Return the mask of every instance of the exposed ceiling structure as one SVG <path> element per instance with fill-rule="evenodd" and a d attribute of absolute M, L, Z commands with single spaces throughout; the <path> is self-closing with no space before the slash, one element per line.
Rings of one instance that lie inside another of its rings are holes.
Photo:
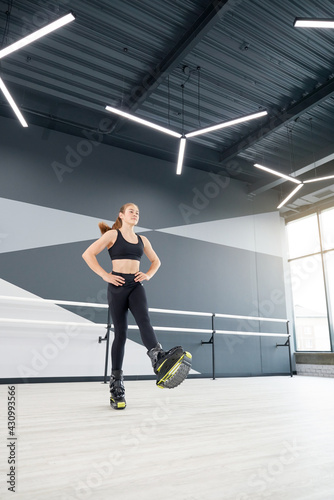
<path fill-rule="evenodd" d="M 278 190 L 282 200 L 292 189 L 288 182 L 253 167 L 255 162 L 303 179 L 322 176 L 334 174 L 334 30 L 294 28 L 292 23 L 296 17 L 334 18 L 333 0 L 153 0 L 8 0 L 0 0 L 0 43 L 3 48 L 71 11 L 75 14 L 75 21 L 53 33 L 1 59 L 0 74 L 28 123 L 80 136 L 90 133 L 104 133 L 102 142 L 177 163 L 178 148 L 175 139 L 106 112 L 105 105 L 114 106 L 161 125 L 183 133 L 264 110 L 268 111 L 269 116 L 192 138 L 187 146 L 184 164 L 204 171 L 221 172 L 246 183 L 249 194 L 254 196 L 269 189 Z M 334 200 L 334 182 L 324 181 L 306 185 L 281 211 L 282 216 L 301 211 L 321 200 Z M 13 118 L 13 113 L 4 96 L 0 93 L 0 115 Z"/>

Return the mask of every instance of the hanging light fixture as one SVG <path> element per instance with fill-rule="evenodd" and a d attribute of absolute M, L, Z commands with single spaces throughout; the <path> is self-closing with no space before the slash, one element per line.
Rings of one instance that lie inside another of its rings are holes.
<path fill-rule="evenodd" d="M 110 112 L 117 114 L 120 116 L 124 117 L 148 127 L 152 128 L 159 131 L 177 138 L 181 138 L 182 134 L 176 132 L 170 129 L 161 126 L 149 121 L 143 119 L 131 114 L 110 106 L 106 106 L 105 109 Z"/>
<path fill-rule="evenodd" d="M 297 188 L 296 188 L 278 205 L 277 210 L 283 206 L 302 188 L 304 184 L 323 181 L 334 178 L 334 175 L 331 175 L 323 177 L 316 177 L 308 179 L 301 181 L 298 179 L 262 165 L 255 163 L 254 167 L 258 168 L 284 179 L 298 184 Z M 314 142 L 313 139 L 312 118 L 309 119 L 310 125 L 311 138 L 312 146 Z M 316 174 L 316 163 L 314 155 L 314 150 L 312 150 L 313 154 L 313 160 L 315 172 Z M 292 138 L 291 141 L 290 146 L 293 152 L 292 143 Z M 289 131 L 292 132 L 292 127 Z"/>
<path fill-rule="evenodd" d="M 189 138 L 208 133 L 240 123 L 261 117 L 267 115 L 267 111 L 265 110 L 214 125 L 196 130 L 185 134 L 184 127 L 184 92 L 185 84 L 189 79 L 192 72 L 197 70 L 198 78 L 198 120 L 200 124 L 200 66 L 196 66 L 196 70 L 191 71 L 188 66 L 183 66 L 183 72 L 188 78 L 181 84 L 182 94 L 181 98 L 182 106 L 182 133 L 179 133 L 143 119 L 137 117 L 129 113 L 110 106 L 105 107 L 106 110 L 155 129 L 180 139 L 178 156 L 176 174 L 180 175 L 182 171 L 185 150 L 187 139 Z M 168 114 L 169 112 L 169 79 L 168 81 Z"/>
<path fill-rule="evenodd" d="M 334 175 L 330 175 L 330 176 L 323 177 L 310 179 L 308 180 L 303 181 L 304 185 L 306 183 L 310 183 L 326 180 L 334 178 Z"/>
<path fill-rule="evenodd" d="M 293 178 L 277 171 L 264 166 L 258 164 L 254 164 L 254 167 L 256 167 L 273 174 L 285 179 L 286 180 L 291 181 L 298 184 L 297 188 L 296 188 L 289 194 L 287 198 L 285 198 L 277 208 L 281 208 L 293 195 L 299 191 L 303 185 L 309 183 L 318 182 L 334 178 L 334 175 L 323 177 L 314 178 L 301 181 L 299 179 Z"/>
<path fill-rule="evenodd" d="M 301 181 L 285 174 L 272 169 L 262 165 L 258 164 L 254 164 L 255 167 L 261 169 L 270 173 L 278 176 L 285 179 L 295 183 L 297 184 L 301 184 Z"/>
<path fill-rule="evenodd" d="M 277 206 L 277 209 L 279 209 L 286 204 L 288 200 L 289 200 L 302 188 L 304 184 L 302 183 L 301 183 Z"/>
<path fill-rule="evenodd" d="M 0 88 L 2 91 L 7 100 L 23 127 L 28 127 L 28 125 L 19 109 L 11 95 L 2 79 L 0 77 Z"/>
<path fill-rule="evenodd" d="M 177 167 L 176 174 L 179 175 L 181 174 L 182 170 L 184 156 L 186 143 L 186 138 L 184 137 L 183 136 L 180 140 L 179 152 L 178 157 Z"/>
<path fill-rule="evenodd" d="M 57 20 L 21 39 L 5 48 L 0 50 L 0 59 L 1 59 L 25 46 L 42 37 L 52 32 L 74 20 L 76 18 L 72 12 Z M 2 79 L 0 77 L 0 87 L 3 93 L 23 127 L 28 127 L 28 125 Z"/>
<path fill-rule="evenodd" d="M 300 18 L 296 17 L 293 24 L 294 27 L 311 28 L 334 28 L 334 20 L 332 19 L 327 19 L 305 18 Z"/>
<path fill-rule="evenodd" d="M 7 47 L 1 50 L 0 51 L 0 59 L 17 50 L 50 33 L 74 20 L 76 18 L 72 12 L 38 30 L 30 34 Z"/>
<path fill-rule="evenodd" d="M 238 118 L 227 122 L 223 122 L 216 125 L 188 133 L 183 135 L 179 133 L 166 128 L 149 121 L 139 118 L 131 114 L 110 106 L 106 106 L 105 109 L 110 112 L 117 114 L 124 117 L 142 124 L 143 125 L 157 130 L 165 133 L 171 135 L 180 139 L 178 159 L 177 166 L 177 172 L 178 176 L 181 173 L 186 143 L 186 139 L 198 135 L 208 133 L 212 131 L 227 127 L 243 122 L 261 117 L 267 115 L 267 111 L 266 110 Z"/>
<path fill-rule="evenodd" d="M 185 154 L 186 140 L 187 140 L 184 134 L 184 93 L 185 83 L 181 83 L 181 88 L 182 116 L 182 138 L 180 139 L 179 148 L 178 158 L 176 172 L 177 175 L 181 175 L 183 166 L 184 154 Z M 186 67 L 183 67 L 183 71 L 186 75 Z M 187 82 L 190 77 L 190 72 L 189 70 L 187 80 Z"/>
<path fill-rule="evenodd" d="M 261 117 L 267 115 L 267 111 L 262 111 L 257 113 L 256 113 L 225 122 L 220 123 L 215 125 L 191 132 L 186 134 L 185 137 L 188 138 L 207 133 L 220 129 L 232 126 L 236 124 L 240 123 Z"/>

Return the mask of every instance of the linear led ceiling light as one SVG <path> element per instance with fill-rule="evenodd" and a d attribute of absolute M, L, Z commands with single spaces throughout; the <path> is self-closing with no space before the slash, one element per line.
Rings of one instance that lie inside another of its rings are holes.
<path fill-rule="evenodd" d="M 1 50 L 0 51 L 0 59 L 17 50 L 48 34 L 74 20 L 75 18 L 72 12 L 68 14 L 40 29 L 28 35 L 20 40 Z"/>
<path fill-rule="evenodd" d="M 297 184 L 301 184 L 301 181 L 277 171 L 269 168 L 265 166 L 263 166 L 259 164 L 254 164 L 255 167 L 263 170 L 280 177 L 295 183 Z"/>
<path fill-rule="evenodd" d="M 75 19 L 74 13 L 70 13 L 57 20 L 21 39 L 5 48 L 0 51 L 0 59 L 1 59 L 40 38 L 50 33 L 72 21 Z M 16 115 L 24 128 L 29 126 L 24 119 L 19 109 L 10 94 L 3 81 L 0 78 L 0 87 L 5 96 Z"/>
<path fill-rule="evenodd" d="M 334 20 L 332 19 L 324 19 L 304 18 L 296 18 L 293 25 L 294 27 L 319 28 L 334 28 Z"/>
<path fill-rule="evenodd" d="M 329 176 L 316 178 L 315 178 L 303 181 L 304 185 L 305 183 L 309 183 L 316 182 L 326 180 L 334 178 L 334 175 Z"/>
<path fill-rule="evenodd" d="M 282 201 L 277 207 L 277 209 L 279 209 L 284 205 L 288 202 L 287 201 L 291 199 L 294 195 L 296 193 L 302 188 L 304 184 L 300 184 Z"/>
<path fill-rule="evenodd" d="M 15 102 L 4 83 L 2 79 L 0 77 L 0 87 L 8 102 L 9 103 L 20 122 L 23 127 L 28 127 L 28 125 L 24 118 Z"/>
<path fill-rule="evenodd" d="M 334 179 L 334 175 L 323 177 L 314 178 L 302 181 L 284 174 L 275 170 L 269 168 L 258 164 L 254 164 L 254 166 L 258 168 L 263 170 L 297 184 L 298 184 L 297 188 L 294 189 L 281 203 L 277 208 L 281 208 L 293 195 L 299 191 L 304 184 L 309 183 L 322 181 L 330 179 Z"/>
<path fill-rule="evenodd" d="M 227 127 L 246 121 L 258 118 L 267 115 L 267 111 L 263 111 L 259 112 L 236 119 L 226 122 L 220 123 L 216 125 L 188 133 L 183 135 L 174 131 L 158 125 L 154 123 L 140 118 L 134 115 L 120 110 L 111 106 L 107 106 L 104 108 L 108 111 L 116 114 L 157 130 L 173 136 L 180 139 L 179 152 L 178 156 L 177 169 L 176 174 L 181 174 L 186 143 L 186 139 L 198 135 L 206 133 L 226 127 Z"/>
<path fill-rule="evenodd" d="M 179 152 L 178 157 L 177 167 L 176 174 L 179 175 L 181 174 L 182 170 L 184 156 L 186 143 L 186 138 L 184 137 L 183 136 L 180 140 Z"/>
<path fill-rule="evenodd" d="M 148 127 L 155 129 L 164 133 L 167 134 L 171 135 L 177 138 L 181 138 L 182 134 L 175 132 L 174 131 L 158 125 L 154 123 L 140 118 L 136 116 L 118 109 L 110 106 L 106 106 L 105 108 L 106 110 L 139 123 Z"/>
<path fill-rule="evenodd" d="M 262 111 L 257 113 L 238 118 L 230 121 L 225 122 L 198 130 L 185 134 L 185 137 L 188 138 L 207 133 L 220 129 L 227 127 L 229 127 L 233 125 L 254 119 L 267 115 L 267 111 Z"/>

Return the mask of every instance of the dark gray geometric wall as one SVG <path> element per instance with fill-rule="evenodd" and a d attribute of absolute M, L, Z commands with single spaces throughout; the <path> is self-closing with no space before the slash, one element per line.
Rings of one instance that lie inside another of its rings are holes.
<path fill-rule="evenodd" d="M 100 136 L 85 134 L 80 138 L 32 126 L 23 130 L 14 120 L 1 119 L 0 196 L 1 221 L 0 234 L 1 270 L 0 295 L 36 296 L 45 299 L 97 302 L 106 302 L 106 283 L 89 270 L 80 255 L 91 242 L 99 237 L 98 220 L 114 221 L 123 202 L 132 201 L 140 207 L 139 231 L 147 235 L 163 264 L 154 279 L 145 284 L 150 307 L 172 309 L 284 318 L 286 314 L 283 272 L 283 226 L 276 210 L 276 197 L 270 193 L 249 199 L 245 186 L 227 176 L 206 173 L 185 167 L 182 176 L 176 176 L 174 164 L 104 145 Z M 32 368 L 33 356 L 45 350 L 46 326 L 36 333 L 27 327 L 25 335 L 17 326 L 1 323 L 2 337 L 9 349 L 14 349 L 19 337 L 31 347 L 27 354 L 23 348 L 12 367 L 3 358 L 1 378 L 20 376 L 25 367 L 38 377 L 95 376 L 103 373 L 103 346 L 97 345 L 96 338 L 83 333 L 52 358 L 47 359 L 47 366 L 41 370 Z M 288 372 L 288 356 L 284 349 L 275 349 L 276 339 L 270 337 L 222 336 L 217 337 L 217 375 L 256 375 Z M 208 376 L 211 369 L 211 348 L 200 344 L 208 335 L 159 332 L 158 336 L 166 347 L 181 343 L 194 354 L 194 371 Z M 139 362 L 136 349 L 140 344 L 139 333 L 130 330 L 125 373 L 131 375 L 151 373 L 142 347 Z M 156 325 L 210 328 L 209 319 L 159 315 L 154 313 L 151 321 Z M 54 305 L 48 317 L 52 319 L 68 313 L 67 320 L 104 321 L 105 310 L 98 313 L 84 308 L 68 311 Z M 243 320 L 221 321 L 216 328 L 243 331 L 284 331 L 280 325 L 260 324 Z M 17 317 L 18 312 L 2 301 L 1 317 Z M 111 270 L 109 258 L 106 251 L 99 259 L 102 265 Z M 71 359 L 71 348 L 82 357 L 75 371 L 75 359 Z M 150 265 L 144 258 L 142 265 L 143 271 Z M 39 309 L 36 318 L 44 314 Z M 35 341 L 37 350 L 31 352 Z"/>

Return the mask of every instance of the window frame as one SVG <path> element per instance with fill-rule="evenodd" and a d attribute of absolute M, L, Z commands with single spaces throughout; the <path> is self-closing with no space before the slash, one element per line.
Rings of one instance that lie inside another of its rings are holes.
<path fill-rule="evenodd" d="M 295 261 L 293 262 L 309 257 L 316 256 L 320 256 L 322 271 L 322 276 L 324 287 L 326 311 L 327 311 L 327 319 L 329 335 L 330 351 L 304 351 L 297 348 L 297 337 L 295 325 L 295 308 L 293 298 L 293 293 L 291 288 L 292 305 L 294 321 L 294 340 L 296 352 L 305 352 L 309 353 L 316 352 L 316 353 L 323 352 L 334 352 L 334 342 L 333 319 L 334 311 L 331 310 L 331 305 L 329 289 L 329 281 L 327 275 L 327 271 L 325 259 L 326 254 L 334 251 L 334 247 L 324 250 L 323 245 L 323 237 L 321 223 L 321 214 L 326 211 L 330 210 L 334 210 L 334 206 L 327 207 L 323 207 L 294 218 L 286 222 L 286 228 L 291 223 L 301 219 L 304 219 L 312 215 L 316 214 L 316 218 L 318 230 L 320 246 L 320 251 L 309 254 L 305 254 L 291 258 L 287 257 L 287 260 L 290 273 L 290 262 Z M 287 243 L 288 241 L 288 231 L 286 230 Z"/>

